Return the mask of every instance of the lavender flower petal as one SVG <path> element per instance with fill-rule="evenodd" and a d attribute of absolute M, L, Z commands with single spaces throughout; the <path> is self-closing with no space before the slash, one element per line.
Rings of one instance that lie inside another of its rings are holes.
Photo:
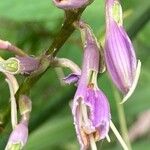
<path fill-rule="evenodd" d="M 77 93 L 75 99 L 74 97 L 74 102 L 72 111 L 74 116 L 74 121 L 78 138 L 79 142 L 81 146 L 81 149 L 87 149 L 89 142 L 89 135 L 92 134 L 93 134 L 96 141 L 103 139 L 108 135 L 109 128 L 110 114 L 110 110 L 108 101 L 106 97 L 101 90 L 97 89 L 98 90 L 94 90 L 90 88 L 87 88 L 85 92 L 84 90 L 84 94 L 81 92 Z M 87 110 L 88 117 L 86 121 L 84 118 L 84 116 L 86 112 Z M 82 114 L 81 115 L 81 110 L 84 113 Z M 81 95 L 85 95 L 83 96 L 81 98 Z M 83 109 L 87 109 L 86 111 Z"/>
<path fill-rule="evenodd" d="M 64 78 L 63 79 L 66 84 L 73 84 L 71 83 L 75 84 L 78 83 L 80 77 L 81 76 L 75 73 L 72 73 L 70 74 Z"/>
<path fill-rule="evenodd" d="M 107 38 L 106 36 L 105 51 L 105 58 L 107 66 L 108 71 L 111 76 L 113 81 L 116 85 L 123 93 L 127 93 L 130 88 L 132 85 L 134 79 L 137 63 L 136 58 L 133 47 L 129 39 L 125 33 L 124 29 L 122 27 L 118 27 L 116 23 L 112 21 L 110 29 L 108 31 Z"/>

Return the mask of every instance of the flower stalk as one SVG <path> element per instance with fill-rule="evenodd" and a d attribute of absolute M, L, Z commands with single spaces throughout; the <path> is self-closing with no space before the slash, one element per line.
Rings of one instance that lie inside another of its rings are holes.
<path fill-rule="evenodd" d="M 17 115 L 17 106 L 15 97 L 15 93 L 16 93 L 19 87 L 19 86 L 15 77 L 14 76 L 7 73 L 5 73 L 6 77 L 6 82 L 8 83 L 10 92 L 10 96 L 11 108 L 11 120 L 12 128 L 14 129 L 16 126 L 18 122 Z"/>
<path fill-rule="evenodd" d="M 2 49 L 12 52 L 17 55 L 23 57 L 24 56 L 28 56 L 24 51 L 14 45 L 7 41 L 1 40 L 0 38 L 0 49 Z"/>
<path fill-rule="evenodd" d="M 123 149 L 125 150 L 129 150 L 128 147 L 121 136 L 117 129 L 112 121 L 110 121 L 110 127 L 113 132 L 120 143 Z"/>
<path fill-rule="evenodd" d="M 120 95 L 119 94 L 116 90 L 117 89 L 113 88 L 114 94 L 114 96 L 116 103 L 118 113 L 120 126 L 121 130 L 122 136 L 127 145 L 129 150 L 132 150 L 131 144 L 129 139 L 127 125 L 125 114 L 124 110 L 124 106 L 122 105 L 120 105 L 121 99 Z"/>

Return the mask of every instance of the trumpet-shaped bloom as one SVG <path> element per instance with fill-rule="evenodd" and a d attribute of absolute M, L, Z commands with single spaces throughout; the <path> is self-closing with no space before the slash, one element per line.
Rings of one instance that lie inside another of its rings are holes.
<path fill-rule="evenodd" d="M 97 76 L 99 69 L 99 47 L 92 32 L 88 26 L 84 24 L 82 24 L 81 29 L 81 33 L 83 33 L 84 37 L 84 55 L 81 76 L 78 82 L 78 86 L 73 102 L 72 111 L 74 118 L 74 122 L 78 139 L 79 142 L 82 150 L 84 150 L 88 148 L 90 143 L 92 143 L 92 141 L 90 140 L 97 141 L 103 139 L 108 135 L 110 118 L 110 111 L 109 104 L 106 97 L 102 91 L 98 88 L 97 83 Z"/>
<path fill-rule="evenodd" d="M 106 0 L 106 30 L 105 51 L 105 59 L 108 71 L 114 83 L 121 92 L 126 95 L 126 96 L 123 101 L 127 100 L 130 95 L 131 95 L 135 88 L 138 80 L 140 69 L 140 65 L 141 67 L 140 61 L 137 62 L 137 61 L 134 49 L 132 43 L 123 27 L 122 22 L 122 10 L 118 0 Z"/>

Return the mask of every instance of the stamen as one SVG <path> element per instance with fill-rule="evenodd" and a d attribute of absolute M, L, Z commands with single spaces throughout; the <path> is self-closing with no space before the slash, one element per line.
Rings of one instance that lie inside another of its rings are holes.
<path fill-rule="evenodd" d="M 109 135 L 107 135 L 106 138 L 109 143 L 111 142 Z"/>
<path fill-rule="evenodd" d="M 87 109 L 86 105 L 82 104 L 81 105 L 81 110 L 83 118 L 83 122 L 86 123 L 90 122 L 89 121 Z"/>
<path fill-rule="evenodd" d="M 110 127 L 114 133 L 120 143 L 124 150 L 129 150 L 126 144 L 121 136 L 115 126 L 111 120 L 110 122 Z"/>
<path fill-rule="evenodd" d="M 84 145 L 88 146 L 89 142 L 88 135 L 85 131 L 85 129 L 83 128 L 85 124 L 88 120 L 87 110 L 85 105 L 80 102 L 79 109 L 79 124 L 81 137 L 84 144 Z"/>
<path fill-rule="evenodd" d="M 81 114 L 79 114 L 83 117 L 80 117 L 80 124 L 82 128 L 81 131 L 85 132 L 84 133 L 84 135 L 82 132 L 82 139 L 84 143 L 88 144 L 87 141 L 87 139 L 89 143 L 90 141 L 91 149 L 92 150 L 97 150 L 97 147 L 95 142 L 95 138 L 92 131 L 89 129 L 88 130 L 89 123 L 90 125 L 89 119 L 87 107 L 85 104 L 80 103 L 80 110 Z"/>
<path fill-rule="evenodd" d="M 129 91 L 125 96 L 120 104 L 122 104 L 127 101 L 134 91 L 138 82 L 139 76 L 140 76 L 141 68 L 141 63 L 139 59 L 138 62 L 135 76 L 133 83 Z"/>
<path fill-rule="evenodd" d="M 97 150 L 97 148 L 94 137 L 93 138 L 93 134 L 90 134 L 89 136 L 91 148 L 91 150 Z"/>

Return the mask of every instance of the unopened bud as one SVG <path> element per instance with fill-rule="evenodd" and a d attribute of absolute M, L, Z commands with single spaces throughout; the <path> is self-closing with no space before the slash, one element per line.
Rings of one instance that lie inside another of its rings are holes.
<path fill-rule="evenodd" d="M 53 0 L 54 4 L 59 8 L 64 9 L 77 9 L 85 6 L 91 3 L 92 2 L 94 1 L 92 0 Z"/>
<path fill-rule="evenodd" d="M 120 4 L 118 0 L 106 0 L 106 10 L 105 8 L 106 14 L 106 29 L 105 50 L 105 60 L 107 68 L 108 71 L 114 83 L 121 92 L 125 95 L 123 99 L 124 103 L 131 95 L 136 87 L 139 77 L 140 73 L 141 63 L 138 59 L 138 62 L 136 56 L 132 43 L 125 30 L 122 23 L 122 9 Z"/>
<path fill-rule="evenodd" d="M 6 150 L 21 150 L 23 148 L 27 141 L 28 135 L 28 130 L 27 123 L 25 122 L 21 122 L 21 124 L 20 122 L 12 132 L 9 138 L 9 140 L 5 149 Z"/>
<path fill-rule="evenodd" d="M 39 59 L 32 57 L 26 56 L 28 57 L 16 57 L 16 58 L 19 62 L 20 67 L 19 70 L 20 68 L 19 72 L 23 74 L 29 74 L 34 71 L 38 69 L 40 61 Z"/>

